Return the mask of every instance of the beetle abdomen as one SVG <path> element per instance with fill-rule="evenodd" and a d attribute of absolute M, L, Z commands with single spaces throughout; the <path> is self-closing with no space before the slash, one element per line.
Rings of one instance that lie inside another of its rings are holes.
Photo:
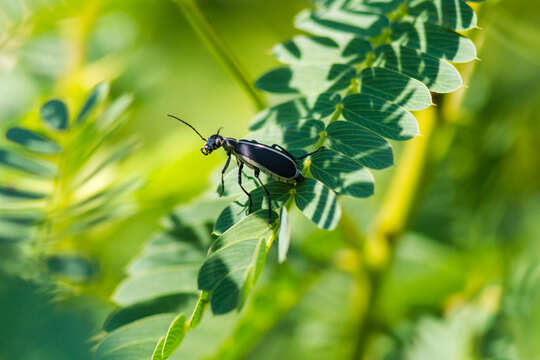
<path fill-rule="evenodd" d="M 249 166 L 258 168 L 269 176 L 281 181 L 292 182 L 298 182 L 297 178 L 299 174 L 295 160 L 291 158 L 287 155 L 280 151 L 263 144 L 254 143 L 244 140 L 239 140 L 235 147 L 235 153 Z"/>

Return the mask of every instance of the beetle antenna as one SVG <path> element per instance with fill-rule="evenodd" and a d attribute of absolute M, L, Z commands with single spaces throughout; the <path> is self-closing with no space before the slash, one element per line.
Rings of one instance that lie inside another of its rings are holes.
<path fill-rule="evenodd" d="M 177 120 L 183 123 L 191 128 L 200 136 L 202 140 L 206 142 L 208 140 L 202 136 L 194 127 L 185 121 L 171 114 L 167 114 L 168 116 Z"/>
<path fill-rule="evenodd" d="M 217 131 L 216 135 L 220 135 L 219 134 L 222 128 L 223 130 L 223 127 L 222 127 L 220 127 Z"/>

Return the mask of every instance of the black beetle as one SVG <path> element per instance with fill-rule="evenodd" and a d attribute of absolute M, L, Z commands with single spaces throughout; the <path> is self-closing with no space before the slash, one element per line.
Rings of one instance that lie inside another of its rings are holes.
<path fill-rule="evenodd" d="M 250 140 L 229 138 L 225 138 L 220 135 L 218 130 L 216 134 L 211 136 L 207 139 L 202 136 L 193 126 L 181 119 L 173 115 L 169 114 L 167 115 L 183 123 L 193 129 L 206 144 L 200 150 L 204 155 L 208 155 L 222 146 L 226 152 L 228 157 L 224 167 L 221 173 L 221 195 L 224 191 L 224 174 L 229 165 L 232 154 L 236 157 L 238 165 L 238 184 L 249 199 L 249 214 L 252 210 L 252 199 L 250 194 L 242 185 L 242 171 L 244 164 L 254 170 L 254 175 L 264 190 L 268 201 L 268 221 L 271 222 L 272 209 L 271 200 L 271 196 L 259 176 L 261 172 L 276 180 L 287 183 L 294 184 L 301 182 L 305 179 L 299 170 L 297 162 L 324 149 L 323 147 L 297 158 L 281 146 L 277 144 L 269 145 L 259 143 L 254 140 Z"/>

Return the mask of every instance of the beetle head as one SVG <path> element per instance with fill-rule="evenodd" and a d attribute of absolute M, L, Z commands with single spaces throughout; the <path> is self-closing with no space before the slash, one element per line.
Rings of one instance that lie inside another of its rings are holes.
<path fill-rule="evenodd" d="M 217 134 L 210 136 L 204 146 L 200 150 L 204 155 L 208 155 L 213 151 L 219 148 L 223 145 L 223 138 L 220 134 L 219 136 L 219 130 Z"/>

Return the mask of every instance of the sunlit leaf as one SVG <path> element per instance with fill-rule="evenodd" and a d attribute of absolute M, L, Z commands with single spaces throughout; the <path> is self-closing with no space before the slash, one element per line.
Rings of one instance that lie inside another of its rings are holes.
<path fill-rule="evenodd" d="M 347 9 L 352 11 L 371 12 L 379 13 L 383 14 L 388 13 L 394 10 L 401 4 L 402 4 L 402 0 L 371 0 L 367 1 L 359 0 L 315 0 L 315 2 L 321 6 Z"/>
<path fill-rule="evenodd" d="M 335 151 L 326 149 L 311 156 L 311 163 L 310 170 L 314 177 L 331 189 L 340 194 L 362 198 L 371 196 L 374 191 L 374 179 L 370 172 L 358 162 L 349 157 Z"/>
<path fill-rule="evenodd" d="M 283 206 L 280 212 L 280 227 L 278 237 L 278 259 L 281 264 L 286 261 L 288 251 L 290 243 L 290 236 L 289 217 L 287 207 Z"/>
<path fill-rule="evenodd" d="M 292 122 L 289 124 L 281 125 L 268 123 L 263 129 L 250 134 L 246 138 L 250 139 L 253 138 L 262 143 L 265 143 L 270 145 L 277 144 L 285 148 L 294 155 L 298 155 L 305 152 L 299 150 L 316 144 L 320 138 L 321 134 L 324 129 L 324 124 L 322 121 L 314 119 L 304 119 L 297 122 Z"/>
<path fill-rule="evenodd" d="M 116 145 L 109 151 L 107 156 L 94 166 L 92 168 L 81 180 L 77 181 L 77 186 L 81 186 L 91 179 L 103 170 L 110 166 L 118 163 L 125 159 L 129 156 L 132 155 L 139 145 L 138 141 L 132 139 L 120 143 Z"/>
<path fill-rule="evenodd" d="M 350 80 L 356 75 L 356 71 L 352 66 L 341 64 L 326 65 L 314 64 L 309 65 L 292 65 L 288 67 L 281 67 L 270 71 L 259 78 L 256 82 L 256 86 L 262 90 L 274 93 L 288 93 L 290 94 L 301 93 L 309 98 L 316 99 L 321 93 L 328 92 L 334 92 L 343 89 L 350 85 Z"/>
<path fill-rule="evenodd" d="M 81 109 L 78 115 L 76 120 L 78 124 L 84 122 L 89 115 L 96 107 L 107 95 L 109 90 L 109 85 L 106 83 L 99 83 L 92 91 L 86 100 Z"/>
<path fill-rule="evenodd" d="M 431 96 L 428 88 L 421 82 L 399 72 L 379 67 L 371 67 L 363 70 L 359 76 L 359 89 L 361 93 L 372 95 L 397 104 L 408 110 L 423 110 L 432 104 Z"/>
<path fill-rule="evenodd" d="M 389 25 L 388 19 L 383 15 L 366 12 L 348 11 L 350 10 L 335 8 L 321 9 L 312 11 L 308 10 L 304 10 L 298 14 L 295 20 L 295 26 L 300 29 L 313 34 L 321 36 L 338 37 L 345 35 L 353 35 L 362 38 L 370 38 L 380 34 L 383 29 Z"/>
<path fill-rule="evenodd" d="M 110 332 L 122 326 L 143 318 L 158 314 L 167 313 L 178 313 L 184 311 L 190 311 L 193 309 L 198 298 L 198 294 L 184 293 L 178 294 L 165 296 L 138 303 L 125 307 L 119 309 L 110 315 L 107 319 L 103 327 L 105 331 Z"/>
<path fill-rule="evenodd" d="M 247 216 L 248 206 L 249 201 L 246 195 L 245 198 L 241 198 L 234 202 L 224 209 L 217 219 L 214 228 L 214 233 L 218 235 L 223 233 L 233 225 Z M 279 207 L 289 198 L 290 194 L 291 186 L 282 182 L 276 181 L 271 181 L 265 184 L 265 185 L 270 194 L 274 209 Z M 250 192 L 252 200 L 252 212 L 255 212 L 261 209 L 268 209 L 266 194 L 261 186 Z"/>
<path fill-rule="evenodd" d="M 35 160 L 11 151 L 3 149 L 0 149 L 0 165 L 1 165 L 24 172 L 33 175 L 41 177 L 47 177 L 49 178 L 54 176 L 56 172 L 54 165 L 48 162 L 41 160 Z"/>
<path fill-rule="evenodd" d="M 336 194 L 322 183 L 312 178 L 306 178 L 306 180 L 297 186 L 295 197 L 295 201 L 297 206 L 307 218 L 314 222 L 319 227 L 323 229 L 330 230 L 334 229 L 337 225 L 341 216 L 341 208 L 337 200 Z"/>
<path fill-rule="evenodd" d="M 41 107 L 40 113 L 41 117 L 46 124 L 53 129 L 58 130 L 67 130 L 69 121 L 68 116 L 68 111 L 65 103 L 59 100 L 55 99 L 47 102 Z"/>
<path fill-rule="evenodd" d="M 250 125 L 250 130 L 256 130 L 261 128 L 267 124 L 277 124 L 283 126 L 293 125 L 300 120 L 309 118 L 322 119 L 332 114 L 335 110 L 336 105 L 340 100 L 339 94 L 324 93 L 319 95 L 313 107 L 309 106 L 305 98 L 300 98 L 282 103 L 264 110 L 255 116 Z"/>
<path fill-rule="evenodd" d="M 351 94 L 344 98 L 343 103 L 343 116 L 348 120 L 371 130 L 379 135 L 392 139 L 401 140 L 406 140 L 414 137 L 419 134 L 418 124 L 414 116 L 403 108 L 396 104 L 379 98 L 367 95 L 363 94 Z"/>
<path fill-rule="evenodd" d="M 153 352 L 151 360 L 163 360 L 163 349 L 165 341 L 165 337 L 161 337 Z"/>
<path fill-rule="evenodd" d="M 184 264 L 189 265 L 197 265 L 201 263 L 204 258 L 204 256 L 200 249 L 198 249 L 188 243 L 179 241 L 179 239 L 167 234 L 160 234 L 158 239 L 168 238 L 172 241 L 170 245 L 164 245 L 158 248 L 154 247 L 151 251 L 147 250 L 141 256 L 134 259 L 128 266 L 127 271 L 130 275 L 134 275 L 143 273 L 154 270 L 161 267 L 168 267 L 168 268 Z"/>
<path fill-rule="evenodd" d="M 462 84 L 461 77 L 457 69 L 445 60 L 436 58 L 432 56 L 410 48 L 400 46 L 397 44 L 383 45 L 376 49 L 377 59 L 374 66 L 380 66 L 401 72 L 424 83 L 431 91 L 441 93 L 451 92 L 459 88 Z"/>
<path fill-rule="evenodd" d="M 433 23 L 455 30 L 467 30 L 476 27 L 476 15 L 470 6 L 461 0 L 413 0 L 408 2 L 408 14 L 422 20 L 426 20 Z"/>
<path fill-rule="evenodd" d="M 99 117 L 96 121 L 99 127 L 103 129 L 110 127 L 115 127 L 121 116 L 131 104 L 133 101 L 133 96 L 129 95 L 123 95 L 112 102 L 107 108 Z"/>
<path fill-rule="evenodd" d="M 44 154 L 56 154 L 62 150 L 61 146 L 49 138 L 43 135 L 37 133 L 31 130 L 21 127 L 13 127 L 8 129 L 6 133 L 6 138 L 11 141 L 19 144 L 23 146 L 27 149 L 34 152 Z"/>
<path fill-rule="evenodd" d="M 273 50 L 274 54 L 279 61 L 289 64 L 330 64 L 339 63 L 343 64 L 356 63 L 363 61 L 366 57 L 367 53 L 372 50 L 371 44 L 366 40 L 352 36 L 333 39 L 325 37 L 305 36 L 296 36 L 291 40 L 275 46 Z"/>
<path fill-rule="evenodd" d="M 257 272 L 257 269 L 264 260 L 266 242 L 274 231 L 268 223 L 267 212 L 263 209 L 248 216 L 223 233 L 211 246 L 209 255 L 198 273 L 198 285 L 199 289 L 210 292 L 210 303 L 214 314 L 221 314 L 229 312 L 242 304 L 245 282 L 249 279 L 251 270 Z"/>
<path fill-rule="evenodd" d="M 29 240 L 33 231 L 33 228 L 27 224 L 11 221 L 4 219 L 0 218 L 0 242 L 11 242 L 23 240 Z"/>
<path fill-rule="evenodd" d="M 186 321 L 186 317 L 184 313 L 180 313 L 172 322 L 168 330 L 162 350 L 163 358 L 166 359 L 171 356 L 174 351 L 180 346 L 185 334 Z"/>
<path fill-rule="evenodd" d="M 100 344 L 96 347 L 95 356 L 95 360 L 146 360 L 150 359 L 156 344 L 162 335 L 166 333 L 170 323 L 175 315 L 173 314 L 160 314 L 139 320 L 125 326 L 119 328 L 106 336 Z"/>
<path fill-rule="evenodd" d="M 119 304 L 125 306 L 163 296 L 181 293 L 196 293 L 197 289 L 195 280 L 197 272 L 198 265 L 181 265 L 177 266 L 165 267 L 152 271 L 129 277 L 120 284 L 113 294 L 112 299 Z"/>
<path fill-rule="evenodd" d="M 351 122 L 339 121 L 334 121 L 326 128 L 330 148 L 352 158 L 368 168 L 378 169 L 382 169 L 393 165 L 393 155 L 391 146 L 385 139 L 377 135 L 368 129 Z"/>
<path fill-rule="evenodd" d="M 476 57 L 476 48 L 471 40 L 451 30 L 446 29 L 434 24 L 417 21 L 413 19 L 405 19 L 392 24 L 391 39 L 400 45 L 419 50 L 429 55 L 453 62 L 459 63 L 473 61 Z"/>
<path fill-rule="evenodd" d="M 0 186 L 0 197 L 6 197 L 18 200 L 40 200 L 48 196 L 45 194 L 32 191 L 18 189 L 13 187 L 5 186 Z"/>

